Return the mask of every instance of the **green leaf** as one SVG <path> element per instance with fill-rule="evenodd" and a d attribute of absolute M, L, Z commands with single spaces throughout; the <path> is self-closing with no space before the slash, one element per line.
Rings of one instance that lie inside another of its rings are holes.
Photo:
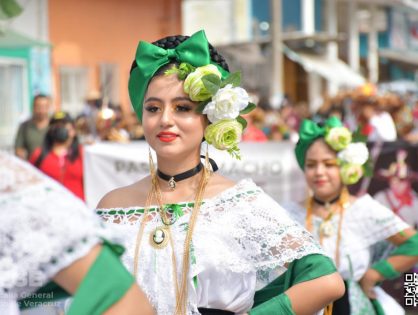
<path fill-rule="evenodd" d="M 374 173 L 374 169 L 373 164 L 370 158 L 369 158 L 363 166 L 364 174 L 365 177 L 373 177 Z"/>
<path fill-rule="evenodd" d="M 235 145 L 234 147 L 227 150 L 228 153 L 234 158 L 238 160 L 242 160 L 241 159 L 240 149 Z"/>
<path fill-rule="evenodd" d="M 185 80 L 187 76 L 191 73 L 195 71 L 196 68 L 190 64 L 186 63 L 181 63 L 179 67 L 179 71 L 178 76 L 180 80 Z"/>
<path fill-rule="evenodd" d="M 176 74 L 180 80 L 185 80 L 188 75 L 193 72 L 196 68 L 191 65 L 187 63 L 181 63 L 178 68 L 176 65 L 174 65 L 169 69 L 164 72 L 165 75 Z"/>
<path fill-rule="evenodd" d="M 237 119 L 237 120 L 242 126 L 244 131 L 244 129 L 245 129 L 247 125 L 247 121 L 241 116 L 238 116 Z"/>
<path fill-rule="evenodd" d="M 361 133 L 361 126 L 360 126 L 353 132 L 352 137 L 352 142 L 367 142 L 367 136 Z"/>
<path fill-rule="evenodd" d="M 15 0 L 0 0 L 0 20 L 4 20 L 8 19 L 13 18 L 21 14 L 23 10 L 22 6 Z"/>
<path fill-rule="evenodd" d="M 203 102 L 199 102 L 197 106 L 195 111 L 200 114 L 202 114 L 205 107 L 208 103 L 208 101 L 201 101 Z"/>
<path fill-rule="evenodd" d="M 218 90 L 219 90 L 221 82 L 221 80 L 217 75 L 213 74 L 209 74 L 202 77 L 202 82 L 207 90 L 211 95 L 215 95 Z"/>
<path fill-rule="evenodd" d="M 240 85 L 241 81 L 241 72 L 236 72 L 231 74 L 223 81 L 222 82 L 221 87 L 225 87 L 228 84 L 232 84 L 233 87 L 236 87 Z"/>
<path fill-rule="evenodd" d="M 173 65 L 171 68 L 165 71 L 164 72 L 165 75 L 176 74 L 178 75 L 179 73 L 179 67 L 178 69 L 176 65 Z"/>
<path fill-rule="evenodd" d="M 256 106 L 255 104 L 250 102 L 250 104 L 249 102 L 246 108 L 245 108 L 241 111 L 240 112 L 241 116 L 243 114 L 246 114 L 250 112 L 257 107 Z"/>

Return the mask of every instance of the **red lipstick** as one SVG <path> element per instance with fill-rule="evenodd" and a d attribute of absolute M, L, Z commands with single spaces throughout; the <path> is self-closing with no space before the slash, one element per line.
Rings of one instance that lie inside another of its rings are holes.
<path fill-rule="evenodd" d="M 170 142 L 174 141 L 177 137 L 177 134 L 170 132 L 161 132 L 157 134 L 157 138 L 158 137 L 160 141 L 165 142 Z"/>

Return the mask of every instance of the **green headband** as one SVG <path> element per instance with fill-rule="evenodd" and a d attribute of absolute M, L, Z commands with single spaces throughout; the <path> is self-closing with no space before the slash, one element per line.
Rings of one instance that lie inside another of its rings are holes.
<path fill-rule="evenodd" d="M 301 169 L 304 169 L 305 160 L 305 156 L 308 149 L 313 142 L 319 138 L 324 137 L 327 130 L 331 128 L 343 126 L 342 122 L 335 116 L 331 116 L 330 118 L 326 120 L 324 126 L 321 126 L 311 120 L 304 119 L 302 123 L 299 130 L 299 139 L 296 145 L 295 150 L 297 161 Z"/>
<path fill-rule="evenodd" d="M 135 58 L 137 66 L 131 72 L 128 85 L 129 95 L 134 109 L 140 121 L 142 121 L 143 100 L 149 83 L 156 72 L 163 66 L 168 64 L 173 61 L 188 63 L 195 67 L 204 66 L 210 64 L 215 64 L 221 73 L 224 79 L 230 74 L 219 65 L 210 59 L 209 44 L 203 30 L 196 33 L 173 49 L 165 49 L 144 41 L 140 41 L 137 49 Z"/>

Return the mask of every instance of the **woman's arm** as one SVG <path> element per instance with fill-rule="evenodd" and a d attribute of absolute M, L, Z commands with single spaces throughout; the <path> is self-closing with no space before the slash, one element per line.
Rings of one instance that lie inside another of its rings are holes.
<path fill-rule="evenodd" d="M 324 276 L 308 281 L 297 284 L 288 289 L 285 294 L 289 297 L 294 313 L 298 315 L 311 315 L 314 313 L 319 311 L 329 304 L 344 295 L 345 289 L 344 283 L 338 272 Z"/>
<path fill-rule="evenodd" d="M 398 248 L 393 251 L 387 259 L 379 261 L 370 268 L 369 268 L 360 281 L 360 284 L 363 290 L 369 298 L 376 298 L 376 296 L 373 289 L 376 284 L 386 279 L 396 278 L 401 273 L 409 270 L 418 263 L 418 236 L 416 231 L 412 228 L 408 228 L 388 238 L 387 240 L 398 247 Z"/>
<path fill-rule="evenodd" d="M 59 285 L 72 295 L 75 295 L 73 303 L 75 307 L 84 307 L 77 299 L 77 294 L 84 295 L 89 290 L 85 288 L 90 286 L 91 292 L 90 296 L 81 296 L 90 304 L 85 308 L 93 307 L 96 312 L 98 307 L 103 307 L 99 298 L 114 295 L 114 293 L 103 291 L 103 289 L 93 288 L 94 283 L 100 282 L 102 286 L 109 289 L 120 290 L 124 285 L 120 286 L 120 282 L 125 282 L 126 288 L 126 275 L 121 275 L 122 265 L 118 262 L 117 258 L 103 255 L 101 257 L 102 246 L 96 245 L 88 254 L 74 262 L 68 267 L 61 271 L 52 279 Z M 152 307 L 143 293 L 135 283 L 129 285 L 129 289 L 127 289 L 119 300 L 107 307 L 103 314 L 110 315 L 124 314 L 129 315 L 149 315 L 154 314 Z M 101 273 L 100 279 L 93 279 L 89 282 L 87 278 L 97 277 L 97 270 L 104 267 L 109 268 L 108 277 Z M 92 293 L 96 291 L 102 291 L 102 295 L 96 295 Z M 92 301 L 93 297 L 98 297 L 97 301 Z M 84 309 L 82 310 L 89 314 L 88 310 Z M 100 258 L 102 263 L 97 264 Z M 72 311 L 71 307 L 69 313 L 69 315 Z M 115 273 L 111 272 L 113 269 Z"/>
<path fill-rule="evenodd" d="M 250 312 L 251 315 L 275 315 L 312 314 L 321 309 L 344 294 L 344 284 L 331 259 L 320 254 L 312 254 L 293 261 L 287 267 L 287 271 L 279 277 L 262 289 L 256 292 L 254 299 L 254 303 L 255 307 Z"/>

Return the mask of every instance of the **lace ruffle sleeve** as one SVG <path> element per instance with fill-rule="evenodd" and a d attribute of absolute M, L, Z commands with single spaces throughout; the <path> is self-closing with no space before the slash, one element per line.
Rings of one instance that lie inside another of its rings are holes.
<path fill-rule="evenodd" d="M 265 193 L 251 181 L 247 180 L 239 183 L 236 188 L 222 195 L 207 206 L 203 215 L 206 219 L 200 221 L 201 225 L 206 226 L 216 225 L 216 229 L 212 227 L 211 244 L 217 248 L 209 252 L 216 254 L 210 258 L 216 263 L 219 269 L 230 270 L 237 273 L 257 271 L 257 288 L 263 287 L 284 272 L 289 263 L 310 254 L 323 254 L 319 245 L 303 227 L 289 217 L 285 209 Z M 198 253 L 197 257 L 205 256 L 204 253 Z"/>
<path fill-rule="evenodd" d="M 26 297 L 49 281 L 56 273 L 87 253 L 93 246 L 99 242 L 101 237 L 110 237 L 101 229 L 100 224 L 93 211 L 88 210 L 81 200 L 77 198 L 58 183 L 47 177 L 25 162 L 0 151 L 0 206 L 1 210 L 0 229 L 0 294 L 5 294 L 15 300 Z"/>

